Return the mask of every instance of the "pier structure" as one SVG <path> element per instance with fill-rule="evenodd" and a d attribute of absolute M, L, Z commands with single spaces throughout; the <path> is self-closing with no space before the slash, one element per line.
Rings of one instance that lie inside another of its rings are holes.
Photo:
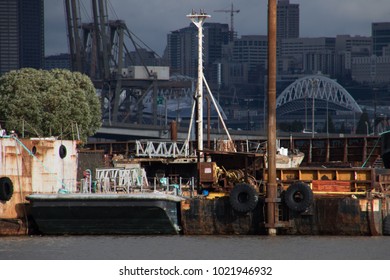
<path fill-rule="evenodd" d="M 276 229 L 278 226 L 278 207 L 277 207 L 279 200 L 277 196 L 276 164 L 276 79 L 277 63 L 276 59 L 277 13 L 277 5 L 276 0 L 269 0 L 268 3 L 268 131 L 267 129 L 268 137 L 268 152 L 267 150 L 268 158 L 268 183 L 266 193 L 267 215 L 267 222 L 266 226 L 268 229 L 268 234 L 272 236 L 276 235 Z"/>

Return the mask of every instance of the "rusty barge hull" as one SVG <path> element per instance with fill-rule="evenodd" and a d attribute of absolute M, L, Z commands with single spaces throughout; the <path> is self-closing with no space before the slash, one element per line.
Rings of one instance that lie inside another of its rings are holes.
<path fill-rule="evenodd" d="M 284 225 L 279 230 L 278 234 L 287 235 L 344 235 L 357 236 L 378 235 L 382 234 L 382 225 L 383 209 L 389 206 L 389 201 L 380 199 L 366 200 L 368 199 L 358 199 L 351 197 L 332 197 L 316 196 L 311 207 L 304 213 L 298 213 L 291 211 L 284 205 L 280 205 L 280 223 Z M 215 235 L 266 235 L 266 215 L 265 198 L 260 198 L 256 209 L 247 213 L 238 213 L 231 207 L 228 197 L 222 197 L 214 199 L 197 198 L 182 202 L 181 213 L 183 234 L 188 235 L 200 235 L 204 234 Z"/>

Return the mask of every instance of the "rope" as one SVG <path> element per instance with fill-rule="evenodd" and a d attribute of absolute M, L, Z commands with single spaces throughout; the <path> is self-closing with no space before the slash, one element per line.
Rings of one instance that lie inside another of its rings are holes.
<path fill-rule="evenodd" d="M 15 143 L 16 151 L 16 163 L 17 167 L 18 183 L 20 192 L 21 202 L 22 202 L 26 201 L 24 199 L 23 190 L 20 179 L 20 175 L 19 164 L 18 155 L 20 151 L 17 145 L 17 143 Z M 22 203 L 23 207 L 23 209 L 26 225 L 26 234 L 28 234 L 29 224 L 28 220 L 26 207 L 25 203 Z M 16 140 L 15 137 L 14 139 Z"/>
<path fill-rule="evenodd" d="M 362 168 L 365 167 L 365 166 L 370 158 L 373 152 L 377 146 L 379 142 L 380 138 L 381 139 L 379 136 L 375 144 L 375 145 L 372 149 L 369 155 L 365 161 L 362 166 Z"/>

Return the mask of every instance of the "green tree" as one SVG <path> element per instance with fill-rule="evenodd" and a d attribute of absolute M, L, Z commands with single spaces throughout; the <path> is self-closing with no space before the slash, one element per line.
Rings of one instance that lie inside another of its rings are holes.
<path fill-rule="evenodd" d="M 101 127 L 101 106 L 94 87 L 89 77 L 80 73 L 57 69 L 49 71 L 26 68 L 9 72 L 0 77 L 0 120 L 4 123 L 7 130 L 15 130 L 21 132 L 25 127 L 30 135 L 43 136 L 56 136 L 65 139 L 73 139 L 78 131 L 81 140 L 85 141 L 87 137 L 92 135 Z"/>

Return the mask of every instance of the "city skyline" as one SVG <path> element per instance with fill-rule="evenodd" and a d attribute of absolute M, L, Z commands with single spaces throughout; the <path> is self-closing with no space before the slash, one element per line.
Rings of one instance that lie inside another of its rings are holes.
<path fill-rule="evenodd" d="M 150 0 L 146 3 L 137 1 L 133 2 L 120 0 L 109 0 L 109 19 L 124 19 L 129 29 L 140 38 L 152 49 L 161 56 L 167 43 L 167 33 L 188 26 L 190 23 L 186 16 L 194 8 L 195 10 L 204 9 L 211 17 L 208 22 L 230 23 L 230 12 L 213 12 L 217 10 L 230 10 L 232 1 L 216 0 L 211 3 L 205 0 L 189 1 L 178 4 L 173 0 Z M 371 22 L 390 22 L 389 12 L 390 4 L 389 0 L 375 0 L 371 1 L 355 0 L 345 0 L 341 1 L 331 0 L 326 1 L 316 0 L 290 0 L 291 3 L 300 5 L 300 37 L 332 37 L 346 34 L 350 35 L 371 36 Z M 67 40 L 63 0 L 45 0 L 45 37 L 46 55 L 60 54 L 68 51 L 68 45 Z M 234 13 L 234 28 L 238 35 L 265 35 L 267 31 L 267 0 L 245 0 L 238 3 L 233 2 L 234 9 L 240 9 L 239 13 Z M 84 0 L 81 8 L 82 22 L 91 22 L 85 11 L 90 12 L 90 1 Z"/>

